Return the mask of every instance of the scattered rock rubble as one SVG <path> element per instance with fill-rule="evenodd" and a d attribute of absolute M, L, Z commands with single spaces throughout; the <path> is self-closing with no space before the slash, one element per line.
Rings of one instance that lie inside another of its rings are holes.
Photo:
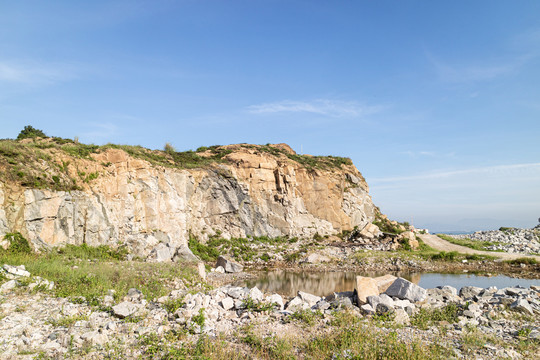
<path fill-rule="evenodd" d="M 469 239 L 475 241 L 487 241 L 495 244 L 487 246 L 487 250 L 496 251 L 502 251 L 510 253 L 536 254 L 540 254 L 540 227 L 531 229 L 509 228 L 501 230 L 485 231 L 478 231 L 472 234 L 460 235 L 449 235 L 455 238 L 462 239 Z"/>
<path fill-rule="evenodd" d="M 192 294 L 184 285 L 163 297 L 149 302 L 138 289 L 130 289 L 126 296 L 115 303 L 113 290 L 101 298 L 102 306 L 93 307 L 83 303 L 73 303 L 64 298 L 55 298 L 38 291 L 28 292 L 21 278 L 32 279 L 30 284 L 45 284 L 50 290 L 55 284 L 30 275 L 23 266 L 3 265 L 2 275 L 12 279 L 2 285 L 0 293 L 0 353 L 7 358 L 16 358 L 21 353 L 43 353 L 48 356 L 61 357 L 84 347 L 91 347 L 94 356 L 102 356 L 114 346 L 122 346 L 125 356 L 130 358 L 142 355 L 142 349 L 136 345 L 144 334 L 162 335 L 170 331 L 185 331 L 193 338 L 203 333 L 213 337 L 221 333 L 231 333 L 242 326 L 253 322 L 277 325 L 287 323 L 290 316 L 298 311 L 317 311 L 323 316 L 329 316 L 335 311 L 349 310 L 359 316 L 392 315 L 393 321 L 404 326 L 395 330 L 399 336 L 422 335 L 427 334 L 410 325 L 411 319 L 422 309 L 436 309 L 451 304 L 459 306 L 458 322 L 447 326 L 447 339 L 457 338 L 470 327 L 475 326 L 483 333 L 493 335 L 505 341 L 515 340 L 525 326 L 528 338 L 540 341 L 540 287 L 532 286 L 528 288 L 515 287 L 500 289 L 493 287 L 486 289 L 468 286 L 458 290 L 450 286 L 442 286 L 432 289 L 424 289 L 404 279 L 388 275 L 374 279 L 359 277 L 355 291 L 335 293 L 325 298 L 299 291 L 297 295 L 288 301 L 278 294 L 263 294 L 257 287 L 251 288 L 228 285 L 209 291 Z M 481 350 L 489 355 L 519 358 L 519 354 L 512 350 L 489 345 Z M 454 349 L 457 358 L 462 357 L 459 346 Z M 434 334 L 437 328 L 427 329 L 429 334 Z M 532 319 L 524 323 L 522 316 Z"/>

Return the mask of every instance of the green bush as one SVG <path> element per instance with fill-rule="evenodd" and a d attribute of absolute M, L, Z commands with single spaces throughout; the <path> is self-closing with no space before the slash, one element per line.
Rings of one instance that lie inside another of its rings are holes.
<path fill-rule="evenodd" d="M 28 138 L 33 138 L 40 137 L 45 138 L 47 137 L 43 131 L 38 129 L 33 128 L 32 126 L 28 125 L 29 126 L 25 126 L 23 130 L 18 134 L 17 139 L 18 140 L 20 140 Z"/>
<path fill-rule="evenodd" d="M 28 254 L 32 252 L 32 250 L 27 239 L 22 236 L 18 231 L 14 233 L 7 233 L 4 237 L 5 240 L 9 241 L 10 244 L 7 252 L 11 253 Z"/>

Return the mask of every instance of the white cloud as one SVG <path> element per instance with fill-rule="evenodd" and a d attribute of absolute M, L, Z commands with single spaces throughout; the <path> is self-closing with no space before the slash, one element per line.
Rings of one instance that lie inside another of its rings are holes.
<path fill-rule="evenodd" d="M 72 79 L 76 77 L 76 72 L 73 65 L 65 64 L 46 64 L 34 62 L 24 62 L 16 63 L 4 61 L 0 61 L 0 83 L 4 82 L 28 85 L 41 85 L 55 83 Z"/>
<path fill-rule="evenodd" d="M 497 175 L 507 176 L 524 175 L 528 174 L 531 175 L 536 175 L 540 176 L 540 163 L 527 163 L 523 164 L 517 164 L 482 167 L 468 169 L 447 171 L 441 171 L 410 176 L 375 178 L 370 179 L 371 183 L 388 183 L 410 181 L 424 180 L 448 178 L 456 176 L 475 175 L 488 175 L 492 176 Z"/>
<path fill-rule="evenodd" d="M 490 80 L 517 72 L 532 56 L 526 55 L 501 62 L 496 62 L 485 60 L 470 64 L 450 64 L 427 52 L 427 57 L 435 69 L 439 77 L 442 81 L 454 83 L 462 83 L 484 81 Z"/>
<path fill-rule="evenodd" d="M 254 114 L 292 113 L 309 113 L 332 117 L 358 117 L 370 115 L 381 111 L 384 107 L 375 105 L 364 105 L 354 101 L 344 101 L 325 99 L 318 99 L 311 101 L 299 101 L 285 100 L 277 102 L 254 105 L 247 107 L 247 112 Z"/>
<path fill-rule="evenodd" d="M 118 127 L 114 124 L 110 123 L 89 123 L 88 125 L 94 128 L 92 131 L 83 133 L 83 137 L 92 139 L 96 138 L 105 138 L 109 137 L 113 135 L 117 132 Z"/>

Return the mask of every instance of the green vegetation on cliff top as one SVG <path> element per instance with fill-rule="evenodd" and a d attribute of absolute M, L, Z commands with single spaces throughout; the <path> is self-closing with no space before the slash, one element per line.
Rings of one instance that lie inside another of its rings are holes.
<path fill-rule="evenodd" d="M 181 152 L 176 151 L 170 144 L 166 144 L 164 150 L 151 150 L 141 146 L 108 144 L 104 145 L 84 144 L 74 140 L 57 137 L 47 137 L 43 131 L 27 125 L 21 132 L 16 139 L 0 139 L 0 174 L 4 179 L 26 187 L 67 191 L 81 189 L 82 183 L 87 183 L 99 177 L 99 173 L 89 173 L 84 169 L 74 169 L 74 161 L 63 161 L 59 159 L 63 154 L 63 158 L 85 159 L 91 161 L 95 161 L 91 155 L 100 153 L 110 149 L 119 149 L 124 151 L 132 157 L 147 161 L 153 165 L 182 169 L 207 168 L 215 164 L 227 162 L 225 156 L 233 152 L 232 147 L 217 145 L 199 148 L 195 151 L 190 150 Z M 348 158 L 329 156 L 314 156 L 293 154 L 272 145 L 254 145 L 242 144 L 241 147 L 254 150 L 259 153 L 269 153 L 278 157 L 285 157 L 300 164 L 309 170 L 339 168 L 343 165 L 352 165 L 352 161 Z M 104 168 L 111 164 L 101 163 Z"/>

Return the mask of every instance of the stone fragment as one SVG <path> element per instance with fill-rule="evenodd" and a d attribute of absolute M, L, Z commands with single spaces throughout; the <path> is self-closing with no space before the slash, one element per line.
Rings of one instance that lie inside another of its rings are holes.
<path fill-rule="evenodd" d="M 426 290 L 413 283 L 406 280 L 402 278 L 397 278 L 388 288 L 385 292 L 387 295 L 400 298 L 408 300 L 412 302 L 416 302 L 424 300 L 427 296 Z"/>
<path fill-rule="evenodd" d="M 114 315 L 120 318 L 125 318 L 132 315 L 138 311 L 139 307 L 140 306 L 131 302 L 125 301 L 117 305 L 112 308 Z"/>
<path fill-rule="evenodd" d="M 383 303 L 391 307 L 395 306 L 394 305 L 394 300 L 387 295 L 385 294 L 380 294 L 382 295 L 373 296 L 369 296 L 367 297 L 367 301 L 375 310 L 379 303 Z"/>
<path fill-rule="evenodd" d="M 356 279 L 356 284 L 355 288 L 357 293 L 357 300 L 359 306 L 366 303 L 368 296 L 375 296 L 379 295 L 379 292 L 376 279 L 371 278 L 367 277 L 357 276 Z"/>
<path fill-rule="evenodd" d="M 385 314 L 394 312 L 394 308 L 393 307 L 383 303 L 380 303 L 376 305 L 376 313 L 379 315 L 383 315 Z"/>
<path fill-rule="evenodd" d="M 169 248 L 166 244 L 160 243 L 155 247 L 153 248 L 148 258 L 148 261 L 159 262 L 169 262 L 171 261 L 174 254 L 175 249 L 173 249 Z"/>
<path fill-rule="evenodd" d="M 321 263 L 330 262 L 331 259 L 328 257 L 324 255 L 316 253 L 313 253 L 309 255 L 302 261 L 306 263 L 316 264 Z"/>
<path fill-rule="evenodd" d="M 283 298 L 278 294 L 273 294 L 268 296 L 267 296 L 265 300 L 267 303 L 274 304 L 278 305 L 280 310 L 282 310 L 284 307 Z"/>
<path fill-rule="evenodd" d="M 17 287 L 18 283 L 18 281 L 14 280 L 10 280 L 0 286 L 0 293 L 6 293 L 13 289 Z"/>
<path fill-rule="evenodd" d="M 216 273 L 225 273 L 225 269 L 221 266 L 217 266 L 214 270 Z"/>
<path fill-rule="evenodd" d="M 298 291 L 297 295 L 303 302 L 307 303 L 309 307 L 311 307 L 315 305 L 320 299 L 321 301 L 321 297 L 311 294 L 300 291 Z"/>
<path fill-rule="evenodd" d="M 27 271 L 26 270 L 24 265 L 16 266 L 9 265 L 4 263 L 3 268 L 7 273 L 12 275 L 15 276 L 29 277 L 31 274 Z"/>
<path fill-rule="evenodd" d="M 519 299 L 510 305 L 510 309 L 527 314 L 532 315 L 534 314 L 533 310 L 528 301 L 524 299 Z"/>
<path fill-rule="evenodd" d="M 233 308 L 234 306 L 234 300 L 228 296 L 221 301 L 221 304 L 224 309 L 225 310 L 229 310 Z"/>
<path fill-rule="evenodd" d="M 216 267 L 221 266 L 224 268 L 225 272 L 229 273 L 233 273 L 240 272 L 243 270 L 243 266 L 240 264 L 235 262 L 231 259 L 227 257 L 223 256 L 219 256 L 217 260 Z"/>
<path fill-rule="evenodd" d="M 263 294 L 257 287 L 255 287 L 249 290 L 248 297 L 257 302 L 262 301 L 264 295 Z"/>
<path fill-rule="evenodd" d="M 178 262 L 182 261 L 187 262 L 195 262 L 200 260 L 192 252 L 189 248 L 188 246 L 184 245 L 176 249 L 176 252 L 174 256 L 173 261 Z"/>
<path fill-rule="evenodd" d="M 298 296 L 297 296 L 292 299 L 286 304 L 285 310 L 293 312 L 300 310 L 302 310 L 310 307 L 308 304 L 304 303 L 300 297 Z"/>
<path fill-rule="evenodd" d="M 375 310 L 373 308 L 370 304 L 363 304 L 365 305 L 361 305 L 360 308 L 365 314 L 371 315 L 375 314 Z"/>
<path fill-rule="evenodd" d="M 232 287 L 227 292 L 229 296 L 235 299 L 241 299 L 245 298 L 248 294 L 248 291 L 250 291 L 246 288 L 236 287 Z"/>
<path fill-rule="evenodd" d="M 403 309 L 396 309 L 394 312 L 394 322 L 398 324 L 404 325 L 409 323 L 410 322 L 410 318 L 407 312 Z"/>
<path fill-rule="evenodd" d="M 204 282 L 206 279 L 206 270 L 205 266 L 203 262 L 199 262 L 197 265 L 198 274 Z"/>
<path fill-rule="evenodd" d="M 470 299 L 474 297 L 479 295 L 484 289 L 478 287 L 472 286 L 464 286 L 466 287 L 462 287 L 458 295 L 464 299 Z"/>

